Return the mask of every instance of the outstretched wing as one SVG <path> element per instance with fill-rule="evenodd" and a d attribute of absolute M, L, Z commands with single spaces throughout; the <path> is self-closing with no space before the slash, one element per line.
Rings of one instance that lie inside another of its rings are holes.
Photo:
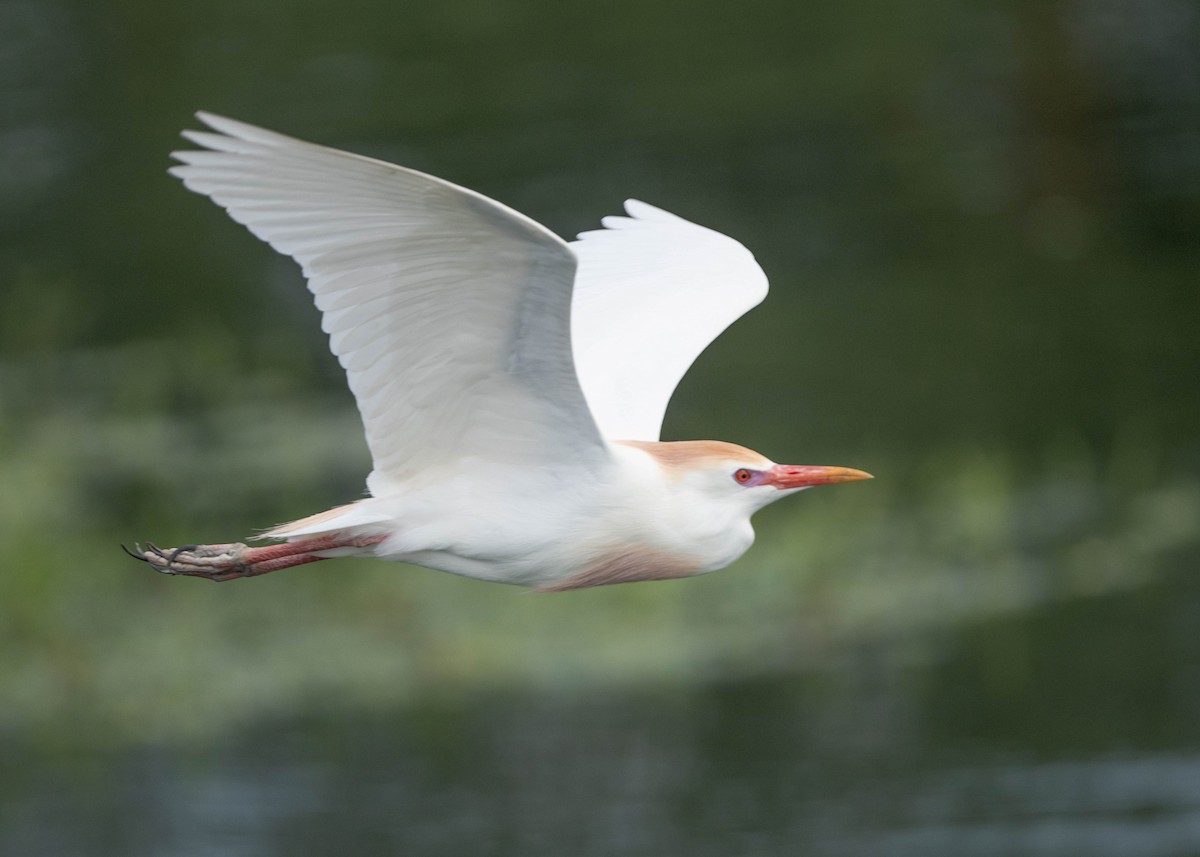
<path fill-rule="evenodd" d="M 668 401 L 681 378 L 700 353 L 735 320 L 764 299 L 768 280 L 750 252 L 736 240 L 634 199 L 624 203 L 628 215 L 603 218 L 604 229 L 582 233 L 571 245 L 579 260 L 571 322 L 575 367 L 594 419 L 606 438 L 657 442 Z"/>
<path fill-rule="evenodd" d="M 190 189 L 209 196 L 254 234 L 300 264 L 360 410 L 375 469 L 368 483 L 374 494 L 444 466 L 489 462 L 590 467 L 608 456 L 574 374 L 569 334 L 570 305 L 576 261 L 567 244 L 539 224 L 484 196 L 416 171 L 312 144 L 202 112 L 197 116 L 217 133 L 185 132 L 184 137 L 209 151 L 181 151 L 172 155 L 183 164 L 170 170 Z"/>

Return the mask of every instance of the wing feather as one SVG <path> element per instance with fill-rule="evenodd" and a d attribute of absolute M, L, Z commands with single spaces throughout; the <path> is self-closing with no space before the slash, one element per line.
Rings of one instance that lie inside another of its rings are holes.
<path fill-rule="evenodd" d="M 375 469 L 368 483 L 375 494 L 419 477 L 474 461 L 589 467 L 608 458 L 573 369 L 569 319 L 576 260 L 568 245 L 539 224 L 484 196 L 419 172 L 308 143 L 203 112 L 197 116 L 215 132 L 187 131 L 183 136 L 203 149 L 173 153 L 181 165 L 170 170 L 190 189 L 209 196 L 260 239 L 299 262 L 360 409 Z"/>
<path fill-rule="evenodd" d="M 604 229 L 584 232 L 571 245 L 579 260 L 571 322 L 576 370 L 593 416 L 603 435 L 610 439 L 658 441 L 668 400 L 684 374 L 701 352 L 735 320 L 762 301 L 767 293 L 767 278 L 749 251 L 734 239 L 647 204 L 631 199 L 624 204 L 628 215 L 603 217 Z"/>

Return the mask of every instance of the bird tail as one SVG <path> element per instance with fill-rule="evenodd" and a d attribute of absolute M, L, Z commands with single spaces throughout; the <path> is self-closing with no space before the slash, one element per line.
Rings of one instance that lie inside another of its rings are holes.
<path fill-rule="evenodd" d="M 369 509 L 364 499 L 293 521 L 280 524 L 256 534 L 255 539 L 286 539 L 290 540 L 359 527 L 368 528 L 374 525 L 386 523 L 390 520 L 387 516 Z"/>

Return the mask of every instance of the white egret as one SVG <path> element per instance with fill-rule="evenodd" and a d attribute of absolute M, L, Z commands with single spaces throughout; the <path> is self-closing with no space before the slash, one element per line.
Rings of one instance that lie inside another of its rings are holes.
<path fill-rule="evenodd" d="M 176 152 L 173 172 L 190 189 L 210 197 L 259 238 L 299 262 L 360 410 L 373 463 L 366 498 L 264 532 L 281 543 L 255 548 L 240 543 L 161 549 L 151 543 L 130 553 L 162 572 L 229 581 L 337 556 L 365 556 L 407 562 L 474 578 L 552 590 L 695 575 L 724 567 L 743 555 L 754 539 L 750 515 L 775 500 L 815 485 L 871 478 L 862 471 L 838 467 L 780 465 L 744 447 L 717 441 L 659 442 L 661 422 L 671 393 L 695 358 L 723 329 L 766 297 L 767 279 L 749 251 L 733 239 L 633 199 L 625 210 L 569 244 L 536 222 L 485 196 L 420 172 L 301 141 L 232 120 L 199 113 L 212 132 L 183 132 L 200 150 Z"/>

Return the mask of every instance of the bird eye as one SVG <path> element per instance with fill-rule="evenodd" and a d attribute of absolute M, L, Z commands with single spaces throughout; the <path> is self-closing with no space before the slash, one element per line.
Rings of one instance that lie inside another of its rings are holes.
<path fill-rule="evenodd" d="M 740 484 L 744 484 L 750 481 L 752 477 L 752 471 L 748 469 L 743 468 L 736 471 L 734 475 L 735 480 Z"/>

